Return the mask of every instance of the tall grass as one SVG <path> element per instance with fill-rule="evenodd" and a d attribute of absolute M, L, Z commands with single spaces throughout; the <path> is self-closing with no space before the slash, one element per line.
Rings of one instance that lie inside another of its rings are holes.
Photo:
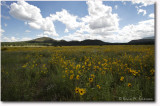
<path fill-rule="evenodd" d="M 154 46 L 147 45 L 141 45 L 137 46 L 131 45 L 117 45 L 111 46 L 77 46 L 55 47 L 6 47 L 5 50 L 3 49 L 1 56 L 1 83 L 2 101 L 147 101 L 155 101 L 155 95 L 154 88 L 155 90 L 154 63 Z"/>

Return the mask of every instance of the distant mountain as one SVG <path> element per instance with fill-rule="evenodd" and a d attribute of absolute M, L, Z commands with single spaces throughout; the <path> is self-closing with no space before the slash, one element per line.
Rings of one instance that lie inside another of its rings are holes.
<path fill-rule="evenodd" d="M 50 43 L 55 42 L 57 41 L 53 39 L 48 37 L 40 37 L 42 38 L 38 38 L 28 41 L 25 42 L 36 43 Z"/>
<path fill-rule="evenodd" d="M 107 43 L 100 40 L 93 40 L 89 39 L 82 41 L 71 41 L 59 40 L 55 40 L 51 38 L 47 37 L 40 37 L 42 38 L 37 38 L 29 41 L 25 41 L 28 43 L 53 43 L 51 44 L 55 46 L 59 45 L 63 46 L 68 45 L 66 46 L 77 45 L 104 45 Z"/>
<path fill-rule="evenodd" d="M 155 36 L 151 36 L 153 37 L 146 37 L 142 39 L 155 39 Z"/>
<path fill-rule="evenodd" d="M 35 46 L 33 45 L 38 46 L 77 46 L 92 45 L 100 45 L 98 46 L 107 45 L 151 45 L 155 44 L 155 40 L 154 37 L 150 37 L 142 39 L 134 40 L 131 41 L 127 43 L 114 43 L 104 42 L 100 40 L 95 39 L 95 40 L 88 39 L 81 41 L 71 41 L 59 40 L 55 40 L 51 38 L 47 37 L 40 37 L 42 38 L 37 38 L 32 40 L 20 42 L 1 42 L 1 45 L 4 46 L 24 46 L 31 45 Z"/>
<path fill-rule="evenodd" d="M 81 41 L 71 41 L 59 40 L 55 40 L 51 38 L 47 37 L 43 37 L 35 39 L 28 41 L 26 42 L 33 43 L 51 43 L 53 47 L 54 46 L 59 46 L 57 45 L 66 46 L 83 45 L 123 45 L 121 44 L 125 45 L 129 45 L 136 44 L 134 45 L 138 44 L 136 45 L 143 44 L 154 44 L 154 36 L 152 37 L 147 37 L 142 39 L 134 40 L 131 41 L 127 43 L 114 43 L 104 42 L 100 40 L 95 39 L 95 40 L 88 39 Z"/>
<path fill-rule="evenodd" d="M 142 44 L 146 45 L 155 44 L 155 40 L 154 37 L 150 37 L 141 39 L 135 40 L 133 40 L 127 43 L 130 44 L 141 45 Z"/>
<path fill-rule="evenodd" d="M 106 42 L 104 42 L 100 40 L 94 40 L 86 39 L 88 40 L 81 41 L 81 45 L 104 45 L 108 43 Z"/>

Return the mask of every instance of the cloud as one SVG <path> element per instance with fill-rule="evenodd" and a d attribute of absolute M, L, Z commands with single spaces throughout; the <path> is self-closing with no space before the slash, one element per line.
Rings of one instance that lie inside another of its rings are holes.
<path fill-rule="evenodd" d="M 75 31 L 75 33 L 67 35 L 57 39 L 58 40 L 63 40 L 61 39 L 68 41 L 70 41 L 74 40 L 81 41 L 86 39 L 90 39 L 90 36 L 92 36 L 88 34 L 84 34 L 76 33 Z"/>
<path fill-rule="evenodd" d="M 25 30 L 26 33 L 32 32 L 29 30 Z"/>
<path fill-rule="evenodd" d="M 2 36 L 1 42 L 12 42 L 23 41 L 27 41 L 32 39 L 33 38 L 26 37 L 20 38 L 14 37 L 16 36 L 8 37 L 4 36 L 3 38 Z"/>
<path fill-rule="evenodd" d="M 117 30 L 118 30 L 119 26 L 119 21 L 118 14 L 113 14 L 112 12 L 112 8 L 113 7 L 104 5 L 102 1 L 93 1 L 91 0 L 86 2 L 88 6 L 88 11 L 89 15 L 82 18 L 81 19 L 83 24 L 82 25 L 80 29 L 80 30 L 76 31 L 81 33 L 86 32 L 92 34 L 96 34 L 107 35 Z"/>
<path fill-rule="evenodd" d="M 66 28 L 64 32 L 67 33 L 69 32 L 67 28 Z"/>
<path fill-rule="evenodd" d="M 72 30 L 77 28 L 80 27 L 81 23 L 76 20 L 78 20 L 78 16 L 75 16 L 69 13 L 67 10 L 63 9 L 59 12 L 56 12 L 56 14 L 50 14 L 50 16 L 43 18 L 41 14 L 41 10 L 38 7 L 31 5 L 24 1 L 18 1 L 17 3 L 13 3 L 11 4 L 11 8 L 9 13 L 14 17 L 21 20 L 25 21 L 25 25 L 29 25 L 31 28 L 39 30 L 43 30 L 44 31 L 44 35 L 49 35 L 58 36 L 58 34 L 56 32 L 55 27 L 53 23 L 55 21 L 59 21 L 66 25 L 66 27 L 68 30 Z"/>
<path fill-rule="evenodd" d="M 2 36 L 5 31 L 6 30 L 4 30 L 0 28 L 0 36 Z"/>
<path fill-rule="evenodd" d="M 8 37 L 4 36 L 6 37 L 2 37 L 1 41 L 6 42 L 14 42 L 19 40 L 17 38 L 13 36 L 12 37 Z"/>
<path fill-rule="evenodd" d="M 31 40 L 33 39 L 28 37 L 24 37 L 19 40 L 20 41 L 26 41 Z"/>
<path fill-rule="evenodd" d="M 87 3 L 88 7 L 88 11 L 89 15 L 86 16 L 81 18 L 81 25 L 80 29 L 76 31 L 76 32 L 62 37 L 57 39 L 64 39 L 69 41 L 72 40 L 77 40 L 79 41 L 87 39 L 97 39 L 108 42 L 128 42 L 134 39 L 141 39 L 141 38 L 154 36 L 154 21 L 153 19 L 142 21 L 141 21 L 136 24 L 127 25 L 120 29 L 119 28 L 119 19 L 117 14 L 113 14 L 112 11 L 112 7 L 104 5 L 102 2 L 98 1 L 88 1 Z M 139 13 L 143 13 L 143 15 L 144 15 L 148 14 L 144 11 L 146 10 L 139 9 Z"/>
<path fill-rule="evenodd" d="M 15 18 L 25 21 L 30 27 L 36 29 L 45 31 L 44 32 L 44 34 L 46 34 L 54 36 L 58 36 L 58 34 L 56 32 L 52 19 L 49 17 L 43 18 L 41 14 L 41 10 L 37 7 L 33 5 L 31 5 L 24 1 L 17 1 L 17 3 L 13 3 L 9 6 L 11 7 L 9 12 L 11 16 L 13 16 Z"/>
<path fill-rule="evenodd" d="M 116 35 L 104 36 L 99 35 L 95 34 L 84 34 L 83 32 L 83 34 L 75 32 L 75 33 L 64 36 L 57 39 L 58 40 L 62 40 L 62 39 L 67 41 L 78 40 L 76 41 L 81 41 L 86 39 L 90 39 L 95 40 L 96 39 L 101 40 L 107 42 L 115 42 L 116 39 L 115 38 Z"/>
<path fill-rule="evenodd" d="M 10 14 L 14 17 L 23 21 L 24 21 L 25 25 L 29 25 L 32 28 L 39 30 L 43 30 L 43 33 L 35 36 L 40 37 L 47 37 L 51 35 L 56 36 L 58 36 L 55 29 L 54 22 L 58 21 L 64 24 L 66 27 L 64 31 L 67 35 L 60 37 L 56 37 L 53 39 L 62 40 L 60 39 L 69 40 L 79 40 L 79 41 L 87 39 L 97 39 L 102 40 L 108 42 L 129 42 L 130 40 L 144 38 L 142 37 L 147 37 L 154 36 L 154 19 L 151 19 L 139 22 L 140 23 L 127 25 L 120 29 L 119 26 L 119 18 L 118 14 L 112 12 L 112 6 L 104 5 L 102 1 L 98 0 L 92 1 L 94 0 L 90 0 L 86 2 L 86 3 L 88 7 L 88 15 L 81 17 L 81 18 L 77 16 L 72 14 L 65 9 L 61 9 L 63 10 L 55 13 L 56 14 L 51 14 L 47 17 L 42 17 L 41 12 L 41 11 L 38 7 L 31 5 L 26 2 L 22 1 L 18 1 L 17 3 L 12 3 L 11 5 Z M 143 13 L 143 16 L 147 14 L 146 10 L 142 9 L 137 6 L 138 15 L 139 14 Z M 76 31 L 72 33 L 67 33 L 71 30 L 72 30 Z M 117 4 L 113 8 L 118 9 L 118 8 Z M 154 16 L 150 15 L 149 15 L 150 18 Z M 138 4 L 137 2 L 134 3 Z M 19 38 L 16 39 L 20 40 Z M 142 6 L 141 2 L 140 3 Z"/>
<path fill-rule="evenodd" d="M 150 18 L 154 18 L 154 13 L 151 13 L 151 15 L 150 13 L 148 17 Z"/>
<path fill-rule="evenodd" d="M 148 20 L 142 21 L 136 24 L 134 24 L 128 25 L 124 27 L 118 31 L 118 36 L 117 36 L 119 40 L 119 42 L 129 42 L 130 40 L 137 39 L 141 39 L 141 38 L 154 36 L 154 19 L 152 19 Z"/>
<path fill-rule="evenodd" d="M 44 35 L 43 33 L 39 34 L 38 33 L 37 37 L 48 37 L 48 35 Z"/>
<path fill-rule="evenodd" d="M 139 8 L 141 7 L 135 6 L 135 8 L 136 8 L 138 13 L 137 14 L 143 13 L 143 17 L 144 16 L 147 14 L 146 10 Z"/>
<path fill-rule="evenodd" d="M 153 5 L 155 2 L 155 0 L 132 0 L 132 3 L 135 4 L 141 4 L 140 7 L 146 6 L 145 7 L 149 5 Z"/>
<path fill-rule="evenodd" d="M 68 12 L 67 10 L 63 9 L 61 10 L 63 11 L 57 12 L 55 13 L 57 14 L 53 14 L 49 15 L 51 16 L 53 20 L 57 20 L 61 22 L 67 26 L 65 27 L 69 30 L 72 30 L 77 28 L 80 27 L 81 23 L 76 20 L 78 20 L 78 16 L 73 15 Z"/>
<path fill-rule="evenodd" d="M 17 1 L 17 3 L 12 3 L 10 6 L 11 8 L 9 13 L 14 17 L 18 19 L 20 19 L 26 21 L 37 21 L 35 20 L 40 19 L 41 21 L 42 17 L 41 15 L 40 11 L 41 13 L 40 9 L 35 6 L 31 5 L 24 1 Z"/>
<path fill-rule="evenodd" d="M 102 1 L 87 1 L 89 15 L 82 18 L 80 18 L 77 16 L 70 14 L 67 10 L 63 9 L 60 12 L 56 12 L 56 14 L 50 14 L 50 16 L 43 18 L 41 14 L 41 10 L 38 7 L 31 5 L 24 1 L 19 1 L 16 3 L 12 3 L 10 7 L 11 7 L 10 11 L 9 13 L 14 17 L 21 20 L 25 21 L 25 25 L 29 25 L 30 27 L 35 29 L 40 30 L 40 29 L 44 31 L 43 35 L 49 35 L 58 36 L 58 34 L 56 32 L 53 22 L 55 21 L 59 21 L 66 25 L 66 28 L 64 32 L 69 32 L 69 30 L 73 30 L 78 28 L 80 29 L 75 32 L 83 33 L 86 32 L 92 34 L 98 34 L 107 35 L 117 30 L 118 30 L 119 22 L 118 14 L 113 14 L 112 12 L 112 8 L 113 7 L 104 5 Z"/>
<path fill-rule="evenodd" d="M 11 17 L 7 16 L 2 15 L 1 17 L 4 19 L 9 20 L 10 18 Z"/>
<path fill-rule="evenodd" d="M 115 5 L 114 8 L 117 9 L 118 9 L 118 5 Z"/>
<path fill-rule="evenodd" d="M 132 4 L 137 4 L 139 5 L 135 6 L 137 8 L 138 14 L 143 13 L 143 17 L 144 16 L 147 14 L 146 10 L 142 9 L 142 7 L 147 7 L 145 6 L 153 5 L 155 2 L 155 0 L 132 0 Z"/>
<path fill-rule="evenodd" d="M 146 10 L 140 9 L 138 9 L 138 14 L 143 13 L 143 16 L 147 15 L 146 14 Z"/>
<path fill-rule="evenodd" d="M 107 28 L 107 29 L 113 27 L 116 29 L 116 28 L 118 25 L 118 19 L 117 14 L 112 14 L 112 7 L 104 5 L 102 2 L 103 1 L 87 1 L 88 7 L 89 16 L 90 20 L 89 19 L 90 28 L 92 29 Z"/>
<path fill-rule="evenodd" d="M 5 32 L 2 28 L 1 30 L 1 33 Z"/>
<path fill-rule="evenodd" d="M 60 39 L 64 39 L 69 41 L 72 40 L 76 40 L 81 41 L 87 39 L 97 39 L 107 42 L 128 42 L 135 39 L 141 39 L 146 37 L 150 37 L 154 36 L 154 19 L 148 19 L 150 20 L 141 21 L 136 24 L 133 24 L 127 25 L 120 29 L 116 32 L 115 33 L 111 33 L 105 36 L 103 36 L 99 33 L 100 34 L 91 33 L 93 34 L 88 33 L 88 34 L 76 32 L 72 34 L 67 35 L 60 38 Z"/>

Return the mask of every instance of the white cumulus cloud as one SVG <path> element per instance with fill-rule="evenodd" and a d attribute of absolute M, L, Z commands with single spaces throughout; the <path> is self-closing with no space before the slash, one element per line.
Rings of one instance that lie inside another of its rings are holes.
<path fill-rule="evenodd" d="M 134 24 L 128 25 L 119 30 L 118 35 L 119 36 L 117 36 L 120 42 L 129 42 L 130 40 L 137 39 L 141 39 L 146 37 L 150 37 L 154 36 L 154 19 L 152 19 L 148 20 L 142 21 L 137 24 Z"/>
<path fill-rule="evenodd" d="M 152 14 L 149 14 L 149 18 L 154 18 L 154 13 L 150 13 Z"/>
<path fill-rule="evenodd" d="M 112 12 L 112 8 L 113 7 L 104 5 L 102 1 L 97 1 L 89 0 L 91 1 L 87 1 L 88 9 L 88 11 L 89 15 L 82 18 L 81 17 L 82 22 L 82 26 L 81 26 L 80 30 L 76 31 L 81 33 L 86 32 L 92 34 L 96 34 L 107 35 L 117 30 L 118 30 L 119 26 L 119 21 L 118 14 L 113 14 Z"/>
<path fill-rule="evenodd" d="M 23 41 L 27 41 L 33 39 L 28 37 L 19 38 L 14 36 L 8 37 L 5 36 L 1 38 L 1 41 L 4 42 L 12 42 Z"/>
<path fill-rule="evenodd" d="M 49 36 L 42 33 L 40 34 L 38 34 L 37 37 L 47 37 Z"/>
<path fill-rule="evenodd" d="M 67 33 L 69 32 L 67 28 L 66 28 L 64 32 Z"/>
<path fill-rule="evenodd" d="M 105 28 L 109 29 L 107 28 L 111 29 L 112 28 L 117 29 L 119 24 L 118 23 L 119 19 L 118 21 L 118 15 L 116 14 L 112 14 L 112 7 L 104 5 L 102 1 L 87 1 L 88 6 L 89 18 L 90 18 L 89 20 L 90 28 L 93 29 Z"/>
<path fill-rule="evenodd" d="M 39 19 L 40 21 L 42 18 L 42 16 L 40 12 L 41 12 L 39 8 L 35 6 L 31 5 L 24 1 L 17 1 L 17 3 L 12 3 L 10 6 L 11 8 L 9 13 L 14 17 L 18 19 L 20 19 L 26 21 L 35 21 Z"/>
<path fill-rule="evenodd" d="M 141 39 L 141 38 L 154 36 L 154 14 L 151 14 L 147 16 L 151 19 L 143 21 L 142 21 L 136 24 L 133 24 L 127 25 L 120 29 L 119 26 L 119 19 L 120 21 L 118 14 L 112 12 L 112 8 L 111 6 L 106 5 L 100 0 L 88 0 L 90 1 L 86 1 L 86 3 L 88 7 L 88 15 L 81 17 L 81 18 L 73 14 L 72 14 L 65 9 L 63 9 L 59 11 L 54 14 L 50 14 L 50 16 L 44 18 L 41 14 L 41 10 L 37 7 L 33 5 L 31 5 L 24 1 L 19 1 L 16 3 L 12 3 L 10 7 L 11 7 L 10 12 L 11 15 L 16 18 L 24 21 L 25 25 L 29 25 L 32 28 L 39 30 L 43 30 L 44 32 L 38 35 L 35 36 L 40 37 L 47 37 L 51 35 L 56 36 L 58 36 L 55 29 L 54 22 L 58 21 L 62 23 L 66 26 L 64 33 L 66 33 L 66 35 L 61 37 L 56 37 L 55 39 L 59 40 L 63 39 L 64 40 L 79 40 L 79 41 L 87 39 L 97 39 L 102 40 L 108 42 L 129 42 L 130 40 L 137 39 Z M 133 1 L 133 4 L 141 4 L 141 6 L 136 6 L 138 14 L 142 14 L 145 15 L 147 14 L 146 10 L 142 9 L 141 7 L 144 6 L 153 4 L 154 3 Z M 11 42 L 12 41 L 21 39 L 13 37 L 9 38 Z M 75 32 L 73 33 L 67 33 L 71 30 L 75 30 Z M 115 5 L 113 8 L 118 9 L 118 5 Z M 125 3 L 126 6 L 126 2 L 122 2 Z"/>
<path fill-rule="evenodd" d="M 138 4 L 135 6 L 137 8 L 138 14 L 143 13 L 143 15 L 144 17 L 147 13 L 147 11 L 141 8 L 143 7 L 147 7 L 145 6 L 153 5 L 155 2 L 155 0 L 132 0 L 133 5 L 134 4 Z"/>
<path fill-rule="evenodd" d="M 108 42 L 128 42 L 134 39 L 141 39 L 145 37 L 149 37 L 154 36 L 154 20 L 152 19 L 139 22 L 136 24 L 127 25 L 120 29 L 119 28 L 119 21 L 118 14 L 113 14 L 112 11 L 112 7 L 104 5 L 103 2 L 99 1 L 87 1 L 89 15 L 86 16 L 81 18 L 81 26 L 79 30 L 78 30 L 74 33 L 64 36 L 58 39 L 64 39 L 69 41 L 72 40 L 77 40 L 79 41 L 87 39 L 97 39 Z M 143 15 L 145 15 L 147 14 L 145 10 L 140 10 L 139 8 L 139 13 L 143 13 Z"/>
<path fill-rule="evenodd" d="M 5 37 L 2 37 L 1 41 L 6 42 L 14 42 L 19 40 L 15 37 L 13 36 L 11 37 L 9 37 L 3 36 Z"/>
<path fill-rule="evenodd" d="M 18 40 L 21 41 L 26 41 L 31 40 L 33 39 L 28 37 L 24 37 Z"/>
<path fill-rule="evenodd" d="M 80 27 L 81 23 L 76 20 L 78 20 L 78 16 L 73 15 L 68 12 L 67 10 L 63 9 L 61 10 L 63 11 L 57 12 L 55 13 L 57 14 L 53 14 L 49 15 L 51 16 L 53 20 L 57 20 L 61 22 L 66 25 L 66 28 L 70 30 L 72 29 L 76 29 L 76 28 Z"/>
<path fill-rule="evenodd" d="M 143 13 L 143 17 L 144 16 L 147 14 L 146 10 L 142 9 L 138 9 L 138 14 Z"/>
<path fill-rule="evenodd" d="M 37 7 L 33 5 L 31 5 L 24 1 L 17 1 L 17 3 L 13 3 L 9 6 L 11 7 L 9 12 L 10 14 L 11 15 L 16 18 L 24 21 L 27 22 L 27 23 L 30 27 L 35 29 L 39 29 L 43 30 L 45 34 L 48 34 L 54 36 L 58 36 L 58 34 L 57 34 L 53 23 L 51 18 L 49 17 L 43 18 L 41 14 L 41 10 Z"/>
<path fill-rule="evenodd" d="M 140 8 L 141 7 L 151 5 L 153 5 L 155 2 L 155 0 L 132 0 L 132 3 L 135 4 L 141 4 Z"/>

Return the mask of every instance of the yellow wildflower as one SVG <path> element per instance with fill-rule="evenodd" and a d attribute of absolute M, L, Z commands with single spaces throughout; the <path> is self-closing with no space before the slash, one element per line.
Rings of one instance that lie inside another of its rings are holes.
<path fill-rule="evenodd" d="M 70 73 L 73 73 L 73 70 L 71 70 Z"/>
<path fill-rule="evenodd" d="M 76 69 L 79 69 L 81 67 L 79 63 L 77 66 L 76 64 Z"/>
<path fill-rule="evenodd" d="M 27 64 L 25 64 L 22 66 L 23 68 L 27 67 Z"/>
<path fill-rule="evenodd" d="M 79 80 L 79 75 L 78 76 L 77 74 L 76 79 Z"/>
<path fill-rule="evenodd" d="M 88 66 L 89 68 L 91 65 L 91 63 L 89 63 Z"/>
<path fill-rule="evenodd" d="M 98 86 L 96 87 L 100 89 L 101 88 L 100 85 L 96 85 Z"/>
<path fill-rule="evenodd" d="M 90 75 L 92 76 L 90 77 L 95 78 L 95 75 L 93 74 Z"/>
<path fill-rule="evenodd" d="M 76 87 L 75 89 L 75 93 L 79 93 L 79 87 Z"/>
<path fill-rule="evenodd" d="M 74 75 L 73 73 L 70 77 L 71 81 L 73 79 Z"/>
<path fill-rule="evenodd" d="M 97 69 L 99 69 L 99 66 L 96 66 Z"/>
<path fill-rule="evenodd" d="M 89 78 L 89 82 L 93 82 L 93 78 Z"/>
<path fill-rule="evenodd" d="M 82 88 L 80 90 L 79 88 L 79 93 L 80 95 L 84 95 L 86 92 L 86 90 Z"/>
<path fill-rule="evenodd" d="M 83 65 L 82 68 L 83 69 L 86 67 Z"/>
<path fill-rule="evenodd" d="M 131 87 L 132 86 L 131 83 L 128 83 L 128 87 Z"/>
<path fill-rule="evenodd" d="M 120 81 L 123 81 L 124 79 L 123 75 L 122 77 L 121 75 Z"/>
<path fill-rule="evenodd" d="M 67 71 L 69 70 L 65 70 L 65 73 L 69 72 Z"/>
<path fill-rule="evenodd" d="M 81 75 L 82 74 L 81 71 L 77 71 L 79 72 L 77 73 Z"/>
<path fill-rule="evenodd" d="M 151 71 L 150 69 L 150 73 L 153 75 L 155 71 L 154 70 L 153 68 Z"/>

